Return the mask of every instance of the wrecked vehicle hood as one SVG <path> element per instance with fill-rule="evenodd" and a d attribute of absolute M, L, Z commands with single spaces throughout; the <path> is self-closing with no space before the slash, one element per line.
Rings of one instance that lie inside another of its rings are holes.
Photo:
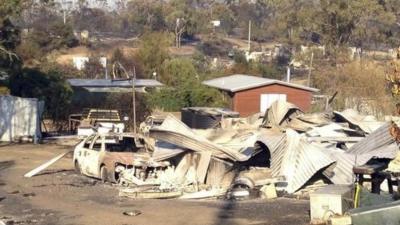
<path fill-rule="evenodd" d="M 125 152 L 107 152 L 104 157 L 104 161 L 112 161 L 128 165 L 133 165 L 139 162 L 145 162 L 150 160 L 150 155 L 147 153 L 143 153 Z"/>

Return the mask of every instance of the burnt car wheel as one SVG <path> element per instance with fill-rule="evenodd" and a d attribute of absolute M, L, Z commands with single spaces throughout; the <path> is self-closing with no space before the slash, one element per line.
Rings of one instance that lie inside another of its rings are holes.
<path fill-rule="evenodd" d="M 81 174 L 81 171 L 80 166 L 78 162 L 79 161 L 75 161 L 74 166 L 75 171 L 77 174 Z"/>
<path fill-rule="evenodd" d="M 100 170 L 100 177 L 103 183 L 107 182 L 108 178 L 108 174 L 107 170 L 105 166 L 102 166 Z"/>

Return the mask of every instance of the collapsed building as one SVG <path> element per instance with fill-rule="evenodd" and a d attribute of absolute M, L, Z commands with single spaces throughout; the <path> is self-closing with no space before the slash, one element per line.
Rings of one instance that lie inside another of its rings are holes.
<path fill-rule="evenodd" d="M 231 198 L 248 196 L 255 190 L 262 195 L 266 189 L 281 193 L 290 194 L 297 193 L 317 180 L 325 184 L 354 184 L 353 167 L 363 165 L 373 160 L 391 160 L 397 157 L 398 149 L 395 134 L 391 131 L 398 128 L 394 122 L 381 122 L 370 116 L 364 116 L 353 110 L 347 110 L 340 112 L 305 114 L 297 106 L 285 101 L 275 101 L 263 115 L 256 114 L 246 118 L 220 118 L 219 125 L 208 129 L 192 129 L 173 115 L 168 115 L 160 125 L 149 121 L 141 126 L 143 137 L 154 161 L 170 161 L 170 167 L 156 172 L 158 179 L 150 185 L 146 183 L 125 183 L 127 187 L 121 188 L 120 195 L 135 198 L 139 197 L 162 198 L 178 197 L 183 198 L 201 198 L 225 196 Z M 123 175 L 125 181 L 131 180 L 132 172 Z"/>

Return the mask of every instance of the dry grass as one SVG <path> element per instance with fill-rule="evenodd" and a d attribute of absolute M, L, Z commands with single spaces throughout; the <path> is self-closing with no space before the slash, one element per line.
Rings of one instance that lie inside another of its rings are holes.
<path fill-rule="evenodd" d="M 332 94 L 339 91 L 334 103 L 334 108 L 340 110 L 346 108 L 353 108 L 362 112 L 375 115 L 379 117 L 390 114 L 394 111 L 395 105 L 395 100 L 391 95 L 385 76 L 386 65 L 379 64 L 373 61 L 356 61 L 338 66 L 321 66 L 316 72 L 313 80 L 313 84 L 322 90 L 327 94 Z"/>

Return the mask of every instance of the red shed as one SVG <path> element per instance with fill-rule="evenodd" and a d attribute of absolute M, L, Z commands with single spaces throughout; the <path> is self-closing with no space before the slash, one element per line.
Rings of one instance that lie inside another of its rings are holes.
<path fill-rule="evenodd" d="M 310 109 L 312 97 L 313 93 L 320 90 L 313 88 L 278 80 L 239 74 L 204 81 L 203 84 L 227 92 L 231 99 L 231 109 L 240 113 L 241 116 L 246 116 L 260 112 L 264 112 L 275 100 L 285 100 L 298 106 L 301 110 L 306 111 Z"/>

